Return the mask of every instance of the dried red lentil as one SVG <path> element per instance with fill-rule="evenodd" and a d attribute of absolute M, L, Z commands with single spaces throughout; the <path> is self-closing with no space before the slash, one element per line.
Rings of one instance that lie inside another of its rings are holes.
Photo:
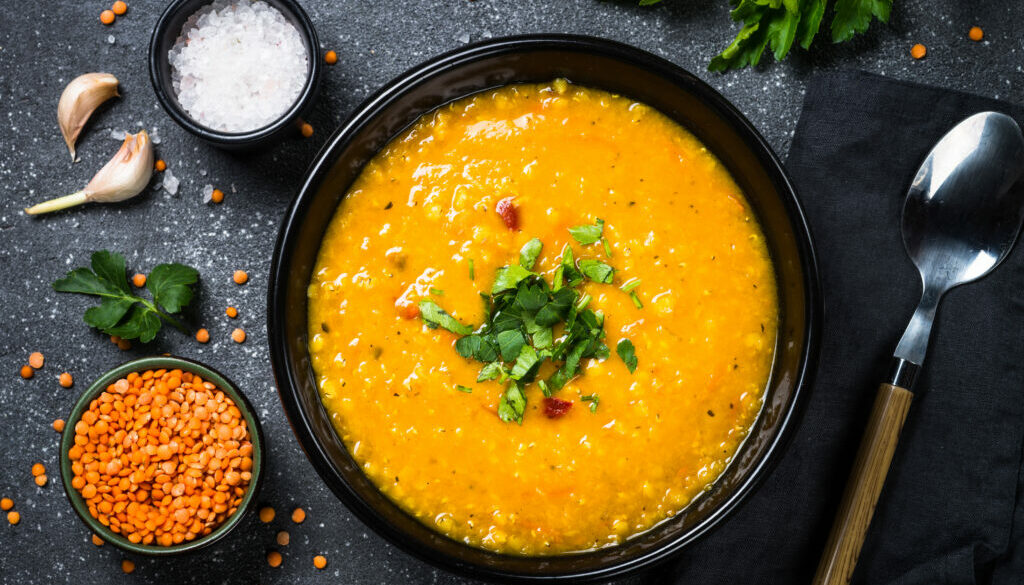
<path fill-rule="evenodd" d="M 107 387 L 90 405 L 75 426 L 75 445 L 69 450 L 73 474 L 72 485 L 86 501 L 91 516 L 132 542 L 168 546 L 207 535 L 238 510 L 252 476 L 252 444 L 246 423 L 235 403 L 213 384 L 189 372 L 162 369 L 130 374 Z"/>

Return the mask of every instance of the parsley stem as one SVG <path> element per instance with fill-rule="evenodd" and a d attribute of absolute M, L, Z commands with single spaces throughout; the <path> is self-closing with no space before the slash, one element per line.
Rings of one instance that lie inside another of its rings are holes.
<path fill-rule="evenodd" d="M 191 332 L 180 322 L 158 308 L 156 304 L 140 297 L 136 297 L 137 300 L 150 310 L 154 312 L 177 329 L 187 335 Z"/>

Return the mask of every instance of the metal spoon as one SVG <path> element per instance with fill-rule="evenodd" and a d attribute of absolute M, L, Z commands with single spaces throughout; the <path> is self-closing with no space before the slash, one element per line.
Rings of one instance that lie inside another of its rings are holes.
<path fill-rule="evenodd" d="M 1013 118 L 996 112 L 981 112 L 961 121 L 936 144 L 919 169 L 907 193 L 902 220 L 902 233 L 906 250 L 921 274 L 923 296 L 897 347 L 889 379 L 880 385 L 876 400 L 823 555 L 813 585 L 844 585 L 849 584 L 913 396 L 911 390 L 926 353 L 930 332 L 941 296 L 952 288 L 975 280 L 991 272 L 1011 251 L 1024 218 L 1024 136 Z"/>

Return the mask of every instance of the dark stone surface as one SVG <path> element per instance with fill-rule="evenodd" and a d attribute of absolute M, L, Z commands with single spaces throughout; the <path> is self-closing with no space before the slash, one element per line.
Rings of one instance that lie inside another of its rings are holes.
<path fill-rule="evenodd" d="M 657 53 L 698 74 L 734 102 L 784 156 L 799 113 L 805 80 L 817 70 L 849 67 L 1020 102 L 1024 100 L 1024 39 L 1019 32 L 1024 10 L 1014 1 L 896 0 L 892 22 L 842 47 L 822 43 L 812 55 L 795 54 L 785 63 L 724 75 L 706 73 L 706 61 L 735 34 L 724 0 L 670 0 L 651 8 L 595 0 L 465 1 L 411 0 L 398 2 L 303 0 L 326 47 L 338 51 L 340 62 L 326 71 L 322 98 L 310 121 L 318 130 L 313 138 L 290 140 L 263 154 L 238 156 L 208 148 L 173 124 L 156 103 L 144 64 L 149 35 L 163 3 L 139 0 L 110 28 L 97 21 L 103 2 L 34 2 L 5 6 L 0 21 L 0 194 L 0 302 L 5 314 L 0 330 L 0 440 L 0 495 L 13 498 L 23 520 L 15 527 L 0 521 L 0 584 L 143 582 L 148 583 L 456 583 L 463 581 L 416 561 L 383 541 L 354 518 L 323 486 L 295 442 L 278 403 L 267 357 L 265 311 L 266 276 L 279 220 L 319 145 L 362 99 L 390 78 L 433 54 L 492 36 L 532 32 L 572 32 L 611 37 Z M 75 398 L 97 375 L 127 358 L 165 351 L 207 362 L 237 381 L 256 407 L 269 439 L 271 464 L 261 499 L 277 508 L 278 518 L 268 526 L 251 517 L 223 543 L 192 557 L 164 560 L 134 558 L 138 568 L 130 578 L 120 573 L 122 554 L 108 545 L 97 549 L 65 499 L 58 481 L 57 434 L 49 427 L 54 418 L 66 417 Z M 54 294 L 48 284 L 71 268 L 85 264 L 91 251 L 104 248 L 123 251 L 131 269 L 146 272 L 159 262 L 180 261 L 201 269 L 202 286 L 195 323 L 210 330 L 213 340 L 206 346 L 168 329 L 152 345 L 122 352 L 80 321 L 87 299 Z M 109 130 L 134 130 L 159 128 L 158 153 L 183 183 L 176 197 L 156 190 L 125 204 L 84 208 L 33 220 L 20 211 L 29 204 L 79 189 L 118 148 Z M 69 79 L 88 71 L 110 71 L 121 80 L 122 96 L 97 114 L 79 142 L 80 162 L 71 166 L 54 118 L 58 96 Z M 281 528 L 292 533 L 282 568 L 269 569 L 263 557 Z M 16 373 L 31 351 L 44 351 L 47 365 L 30 381 L 22 381 Z M 29 469 L 36 460 L 45 463 L 52 482 L 42 489 L 34 486 Z M 209 183 L 228 194 L 222 206 L 203 204 L 200 190 Z M 928 59 L 912 62 L 907 53 L 915 41 L 929 46 Z M 230 342 L 229 333 L 237 323 L 250 334 L 243 346 Z M 295 505 L 309 511 L 305 524 L 293 525 L 287 517 Z M 974 23 L 985 28 L 985 42 L 972 43 L 965 34 Z M 55 379 L 64 370 L 76 376 L 74 389 L 62 389 Z M 238 267 L 250 272 L 249 284 L 236 286 L 230 275 Z M 331 564 L 321 572 L 311 566 L 313 554 L 325 554 Z M 235 322 L 223 315 L 228 304 L 240 308 Z"/>

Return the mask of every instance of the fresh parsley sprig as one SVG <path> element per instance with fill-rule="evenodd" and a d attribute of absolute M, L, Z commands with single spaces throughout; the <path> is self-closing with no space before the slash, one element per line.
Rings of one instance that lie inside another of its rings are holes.
<path fill-rule="evenodd" d="M 102 300 L 100 304 L 85 310 L 83 321 L 109 335 L 115 335 L 124 339 L 137 339 L 144 343 L 154 339 L 164 320 L 185 333 L 189 330 L 171 315 L 180 312 L 193 298 L 192 286 L 198 281 L 198 272 L 190 267 L 175 263 L 157 265 L 149 274 L 145 287 L 153 297 L 152 301 L 132 293 L 127 279 L 125 259 L 121 254 L 104 250 L 95 252 L 91 256 L 91 268 L 82 267 L 71 271 L 63 278 L 53 283 L 54 291 L 99 296 Z"/>
<path fill-rule="evenodd" d="M 717 56 L 710 61 L 708 69 L 712 71 L 724 71 L 757 65 L 765 49 L 770 49 L 777 61 L 784 59 L 795 43 L 805 50 L 809 49 L 818 33 L 827 9 L 831 6 L 832 18 L 830 27 L 832 43 L 846 42 L 858 34 L 866 32 L 874 19 L 888 23 L 893 0 L 730 0 L 732 20 L 744 24 L 733 41 Z M 657 4 L 662 0 L 639 0 L 641 6 Z"/>

